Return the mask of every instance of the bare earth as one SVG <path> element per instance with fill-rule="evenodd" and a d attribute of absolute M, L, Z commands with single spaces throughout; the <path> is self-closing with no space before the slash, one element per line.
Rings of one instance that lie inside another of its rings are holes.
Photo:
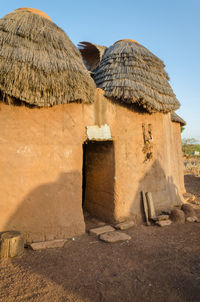
<path fill-rule="evenodd" d="M 115 302 L 144 302 L 148 301 L 157 302 L 200 302 L 200 223 L 188 223 L 183 225 L 173 225 L 163 228 L 155 226 L 149 227 L 142 226 L 133 228 L 126 232 L 132 237 L 131 241 L 122 243 L 107 244 L 99 241 L 94 237 L 84 235 L 67 242 L 64 248 L 33 252 L 27 249 L 22 257 L 0 261 L 0 302 L 43 301 L 53 302 L 82 301 L 94 302 L 98 301 Z M 200 197 L 200 178 L 188 174 L 185 178 L 187 191 Z M 200 218 L 200 212 L 197 208 L 197 214 Z"/>

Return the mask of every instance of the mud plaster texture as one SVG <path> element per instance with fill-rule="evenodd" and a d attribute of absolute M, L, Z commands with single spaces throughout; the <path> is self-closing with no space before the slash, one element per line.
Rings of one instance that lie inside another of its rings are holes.
<path fill-rule="evenodd" d="M 95 191 L 91 190 L 92 187 L 98 187 L 94 173 L 90 180 L 90 194 L 89 198 L 91 204 L 93 199 L 93 210 L 97 216 L 104 220 L 108 218 L 109 223 L 112 219 L 115 221 L 122 221 L 128 218 L 133 218 L 138 222 L 142 222 L 141 190 L 152 192 L 153 199 L 155 203 L 155 208 L 157 213 L 163 210 L 171 209 L 171 207 L 182 203 L 182 193 L 185 192 L 184 183 L 180 130 L 180 124 L 171 122 L 170 114 L 165 114 L 157 113 L 151 114 L 138 112 L 126 107 L 115 104 L 105 98 L 100 90 L 98 90 L 98 97 L 94 107 L 89 109 L 95 111 L 95 124 L 109 124 L 114 146 L 113 152 L 114 164 L 114 180 L 109 189 L 104 193 L 105 197 L 109 194 L 111 198 L 110 203 L 110 208 L 106 207 L 107 217 L 103 216 L 99 204 L 95 205 L 96 198 Z M 152 146 L 152 152 L 153 156 L 151 160 L 145 161 L 143 132 L 142 127 L 143 123 L 147 130 L 150 123 L 153 137 Z M 102 162 L 104 167 L 109 166 L 109 161 L 105 165 L 106 157 Z M 106 172 L 107 178 L 104 182 L 110 181 L 110 174 Z M 87 116 L 91 116 L 91 112 L 87 112 Z M 102 196 L 101 207 L 103 204 L 103 191 Z M 109 214 L 110 209 L 114 211 Z M 99 161 L 97 165 L 101 166 Z"/>
<path fill-rule="evenodd" d="M 106 143 L 99 148 L 100 155 L 95 155 L 93 165 L 98 168 L 102 165 L 107 168 L 112 166 L 110 173 L 105 173 L 105 169 L 98 170 L 96 176 L 93 169 L 93 174 L 85 188 L 89 193 L 85 202 L 91 205 L 85 208 L 96 216 L 109 222 L 122 221 L 129 216 L 139 222 L 143 221 L 140 194 L 141 190 L 152 192 L 156 210 L 159 211 L 181 203 L 184 188 L 181 156 L 180 125 L 171 122 L 170 114 L 145 114 L 114 103 L 104 97 L 102 91 L 98 89 L 96 101 L 93 105 L 73 104 L 60 105 L 41 109 L 7 105 L 0 102 L 0 190 L 1 194 L 0 203 L 1 208 L 0 221 L 0 231 L 11 230 L 17 230 L 23 233 L 26 242 L 33 242 L 72 237 L 84 233 L 85 226 L 82 208 L 82 186 L 83 144 L 86 140 L 86 126 L 109 124 L 113 142 L 112 148 L 105 147 Z M 143 151 L 144 143 L 142 128 L 142 124 L 151 124 L 153 139 L 153 158 L 145 162 L 145 155 Z M 107 156 L 101 156 L 102 149 L 109 149 Z M 106 181 L 110 182 L 105 190 Z M 90 183 L 90 190 L 86 187 Z M 97 198 L 97 191 L 101 198 Z"/>
<path fill-rule="evenodd" d="M 0 160 L 1 164 L 0 175 L 1 179 L 0 186 L 1 198 L 0 231 L 9 230 L 18 230 L 23 233 L 26 242 L 40 241 L 65 238 L 82 234 L 85 230 L 85 226 L 82 211 L 82 143 L 84 132 L 84 127 L 82 127 L 82 108 L 80 104 L 72 104 L 60 106 L 56 106 L 48 109 L 32 109 L 25 107 L 17 107 L 1 104 L 0 111 Z"/>

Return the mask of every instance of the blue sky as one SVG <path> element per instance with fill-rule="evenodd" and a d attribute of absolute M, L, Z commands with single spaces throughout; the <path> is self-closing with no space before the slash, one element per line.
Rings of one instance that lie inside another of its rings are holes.
<path fill-rule="evenodd" d="M 200 141 L 200 46 L 200 0 L 142 0 L 138 1 L 130 0 L 103 0 L 99 1 L 93 0 L 77 1 L 58 0 L 54 1 L 40 0 L 26 1 L 20 0 L 0 1 L 0 18 L 18 7 L 33 7 L 41 10 L 47 13 L 57 25 L 64 29 L 67 34 L 76 45 L 80 41 L 88 41 L 99 44 L 109 46 L 119 39 L 126 38 L 134 39 L 146 47 L 164 61 L 168 73 L 170 77 L 170 82 L 178 99 L 181 103 L 181 107 L 177 112 L 187 123 L 186 129 L 183 133 L 183 137 L 196 138 Z"/>

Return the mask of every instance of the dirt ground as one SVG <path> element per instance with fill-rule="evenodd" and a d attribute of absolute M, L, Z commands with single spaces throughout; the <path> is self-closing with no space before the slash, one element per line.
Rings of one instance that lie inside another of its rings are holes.
<path fill-rule="evenodd" d="M 106 244 L 86 234 L 67 242 L 64 248 L 39 251 L 35 252 L 27 249 L 22 257 L 0 261 L 0 302 L 37 301 L 60 302 L 75 301 L 94 302 L 98 301 L 107 302 L 144 302 L 148 301 L 157 302 L 200 302 L 200 223 L 188 223 L 183 225 L 173 225 L 163 228 L 155 226 L 148 227 L 142 226 L 135 227 L 126 232 L 133 238 L 129 242 L 110 244 Z M 200 197 L 200 178 L 193 175 L 186 175 L 185 180 L 187 191 Z M 196 210 L 199 217 L 200 211 Z"/>

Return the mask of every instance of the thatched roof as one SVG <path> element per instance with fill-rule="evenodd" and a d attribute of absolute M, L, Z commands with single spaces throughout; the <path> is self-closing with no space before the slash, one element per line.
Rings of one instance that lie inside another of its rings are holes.
<path fill-rule="evenodd" d="M 102 46 L 94 44 L 89 42 L 83 42 L 85 41 L 78 43 L 78 47 L 80 51 L 83 58 L 84 58 L 84 62 L 88 70 L 92 71 L 99 65 L 101 60 L 104 53 L 107 48 L 106 46 Z"/>
<path fill-rule="evenodd" d="M 137 42 L 136 41 L 127 39 L 128 40 L 120 40 L 106 50 L 98 67 L 93 72 L 93 77 L 98 87 L 103 89 L 105 92 L 105 96 L 128 104 L 135 103 L 146 108 L 147 111 L 152 112 L 160 111 L 163 112 L 168 112 L 177 109 L 180 105 L 169 83 L 169 78 L 164 69 L 164 63 L 144 47 Z M 85 49 L 82 53 L 84 60 L 89 46 L 85 45 Z"/>
<path fill-rule="evenodd" d="M 26 103 L 38 106 L 49 106 L 77 101 L 92 102 L 94 98 L 95 90 L 95 84 L 84 65 L 80 54 L 78 50 L 63 30 L 53 23 L 47 15 L 37 10 L 23 8 L 15 11 L 3 17 L 0 21 L 0 93 L 7 99 L 11 97 Z"/>
<path fill-rule="evenodd" d="M 171 113 L 171 118 L 172 122 L 180 123 L 181 126 L 185 126 L 186 124 L 186 122 L 178 115 L 173 111 Z"/>

